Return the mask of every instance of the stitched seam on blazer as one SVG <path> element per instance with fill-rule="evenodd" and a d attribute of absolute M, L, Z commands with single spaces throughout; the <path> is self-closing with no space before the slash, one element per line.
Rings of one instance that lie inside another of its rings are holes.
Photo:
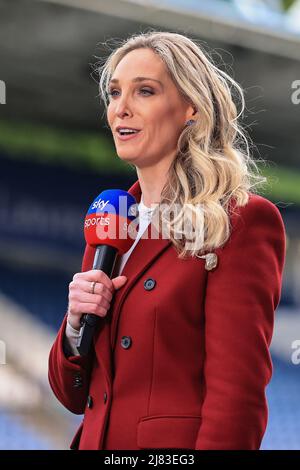
<path fill-rule="evenodd" d="M 151 401 L 152 389 L 154 375 L 155 355 L 155 338 L 156 330 L 157 314 L 157 310 L 155 306 L 155 312 L 154 321 L 153 332 L 152 351 L 152 367 L 150 385 L 148 399 L 147 411 L 147 415 L 151 414 L 150 413 L 150 405 Z"/>

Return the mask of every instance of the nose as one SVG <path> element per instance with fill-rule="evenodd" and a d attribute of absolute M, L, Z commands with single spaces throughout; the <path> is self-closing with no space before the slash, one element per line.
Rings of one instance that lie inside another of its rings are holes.
<path fill-rule="evenodd" d="M 116 115 L 120 118 L 122 119 L 124 116 L 129 115 L 129 116 L 132 115 L 129 104 L 128 105 L 128 100 L 124 94 L 123 96 L 119 98 L 117 103 L 116 106 Z"/>
<path fill-rule="evenodd" d="M 129 115 L 131 113 L 128 113 L 126 109 L 121 109 L 121 110 L 116 112 L 116 116 L 121 119 L 125 118 L 124 117 Z"/>
<path fill-rule="evenodd" d="M 120 106 L 116 111 L 116 116 L 121 119 L 122 119 L 126 116 L 130 116 L 131 114 L 127 107 L 125 106 Z"/>

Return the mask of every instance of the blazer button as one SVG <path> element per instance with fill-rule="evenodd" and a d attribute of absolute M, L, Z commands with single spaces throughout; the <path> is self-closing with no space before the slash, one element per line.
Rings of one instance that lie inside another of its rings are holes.
<path fill-rule="evenodd" d="M 148 278 L 144 283 L 144 288 L 147 290 L 151 290 L 155 287 L 156 283 L 157 282 L 153 279 L 152 278 Z"/>
<path fill-rule="evenodd" d="M 123 336 L 121 340 L 121 345 L 124 349 L 128 349 L 131 345 L 132 344 L 132 340 L 130 336 Z"/>
<path fill-rule="evenodd" d="M 93 400 L 92 396 L 89 395 L 87 399 L 87 405 L 90 410 L 93 406 Z"/>
<path fill-rule="evenodd" d="M 104 392 L 103 398 L 104 404 L 107 402 L 107 392 Z"/>
<path fill-rule="evenodd" d="M 82 376 L 80 374 L 76 374 L 75 376 L 74 374 L 74 378 L 73 387 L 76 388 L 81 388 L 83 385 L 82 380 L 83 382 Z"/>

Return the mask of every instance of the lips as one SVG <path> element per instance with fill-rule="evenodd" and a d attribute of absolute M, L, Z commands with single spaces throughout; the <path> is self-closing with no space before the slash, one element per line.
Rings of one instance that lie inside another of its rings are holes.
<path fill-rule="evenodd" d="M 116 131 L 118 132 L 122 129 L 127 129 L 135 131 L 140 131 L 140 129 L 136 128 L 132 128 L 128 126 L 124 125 L 122 126 L 118 126 L 116 127 Z"/>
<path fill-rule="evenodd" d="M 141 130 L 138 130 L 138 132 L 130 134 L 125 135 L 121 135 L 118 131 L 117 134 L 117 136 L 119 140 L 124 141 L 125 141 L 135 138 L 139 135 L 141 134 Z"/>

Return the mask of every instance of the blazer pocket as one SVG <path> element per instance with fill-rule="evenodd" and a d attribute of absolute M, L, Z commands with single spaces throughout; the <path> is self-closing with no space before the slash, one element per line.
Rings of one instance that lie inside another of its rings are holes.
<path fill-rule="evenodd" d="M 141 448 L 182 448 L 195 449 L 195 447 L 197 436 L 201 422 L 201 416 L 189 415 L 157 415 L 155 416 L 148 416 L 140 419 L 137 426 L 137 445 Z"/>
<path fill-rule="evenodd" d="M 70 449 L 73 450 L 77 450 L 79 449 L 79 445 L 82 432 L 83 428 L 83 422 L 82 422 L 76 432 L 74 436 L 70 445 Z"/>

